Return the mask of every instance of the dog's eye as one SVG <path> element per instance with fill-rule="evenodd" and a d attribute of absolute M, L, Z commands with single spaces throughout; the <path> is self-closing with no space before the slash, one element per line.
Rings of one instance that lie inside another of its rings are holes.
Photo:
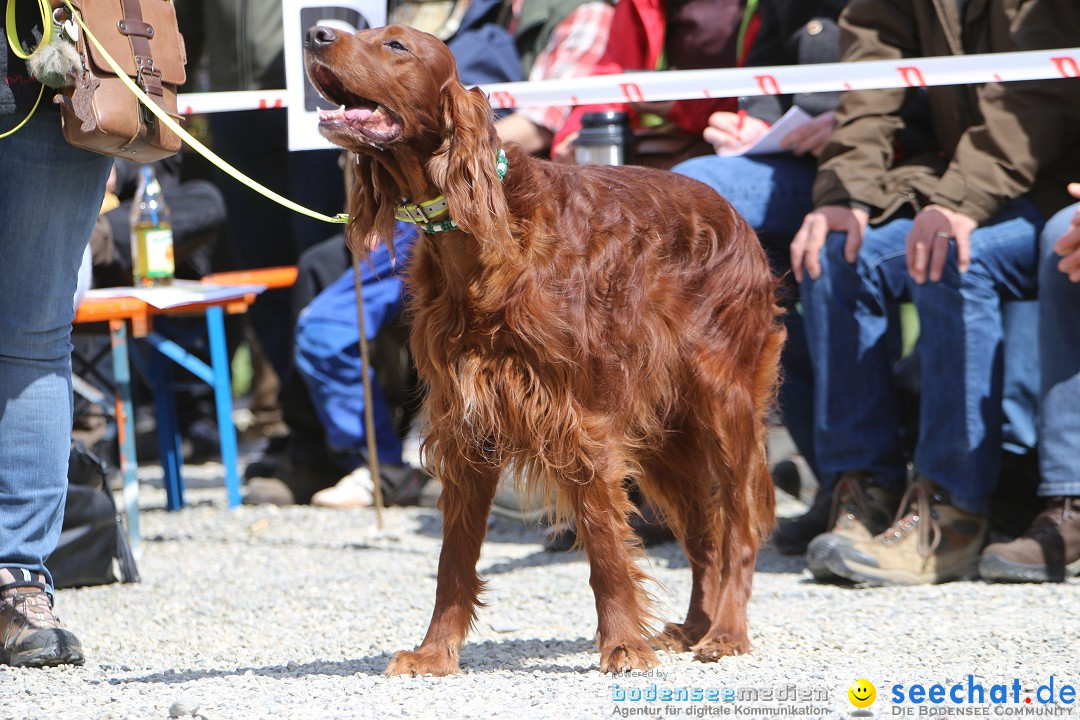
<path fill-rule="evenodd" d="M 407 49 L 399 41 L 395 40 L 390 40 L 383 44 L 392 49 L 401 51 L 405 51 Z"/>

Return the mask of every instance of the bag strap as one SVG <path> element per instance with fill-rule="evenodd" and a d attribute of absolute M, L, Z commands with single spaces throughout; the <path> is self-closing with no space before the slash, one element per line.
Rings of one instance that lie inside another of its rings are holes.
<path fill-rule="evenodd" d="M 143 20 L 140 0 L 121 0 L 125 18 L 118 23 L 119 32 L 127 37 L 132 50 L 136 68 L 136 81 L 148 95 L 162 97 L 164 93 L 161 84 L 161 71 L 155 67 L 152 50 L 149 41 L 154 35 L 154 28 Z"/>
<path fill-rule="evenodd" d="M 124 18 L 118 24 L 118 31 L 127 37 L 135 64 L 136 70 L 135 83 L 160 107 L 163 101 L 163 89 L 161 83 L 161 73 L 155 66 L 149 40 L 154 34 L 154 28 L 144 21 L 140 0 L 120 0 Z M 124 146 L 125 150 L 138 151 L 148 146 L 152 140 L 153 130 L 157 123 L 157 118 L 139 103 L 138 108 L 143 120 L 136 135 Z"/>

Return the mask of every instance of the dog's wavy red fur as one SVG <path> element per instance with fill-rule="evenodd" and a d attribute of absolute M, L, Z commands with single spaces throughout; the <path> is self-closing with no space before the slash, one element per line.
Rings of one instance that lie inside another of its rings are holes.
<path fill-rule="evenodd" d="M 598 620 L 597 638 L 604 672 L 647 668 L 657 664 L 653 640 L 708 660 L 749 650 L 746 611 L 759 539 L 774 523 L 774 495 L 765 459 L 765 415 L 774 397 L 783 332 L 775 302 L 777 284 L 754 233 L 728 203 L 703 184 L 673 173 L 636 167 L 561 166 L 527 156 L 515 146 L 506 147 L 509 171 L 501 182 L 495 170 L 499 144 L 488 100 L 478 89 L 466 90 L 458 81 L 452 56 L 435 37 L 397 25 L 308 44 L 308 75 L 337 103 L 342 95 L 376 101 L 399 119 L 400 135 L 384 143 L 346 129 L 327 129 L 327 137 L 358 154 L 348 237 L 358 249 L 371 237 L 392 238 L 395 208 L 403 199 L 419 202 L 445 194 L 457 231 L 425 234 L 416 247 L 409 280 L 412 352 L 426 389 L 425 461 L 442 483 L 443 536 L 434 613 L 425 639 L 417 650 L 397 653 L 387 674 L 447 674 L 458 670 L 458 652 L 475 615 L 483 585 L 475 569 L 497 481 L 508 466 L 526 486 L 556 499 L 560 511 L 573 517 L 589 559 Z M 633 511 L 622 482 L 631 475 L 673 527 L 689 558 L 694 583 L 686 619 L 656 633 L 627 515 Z"/>

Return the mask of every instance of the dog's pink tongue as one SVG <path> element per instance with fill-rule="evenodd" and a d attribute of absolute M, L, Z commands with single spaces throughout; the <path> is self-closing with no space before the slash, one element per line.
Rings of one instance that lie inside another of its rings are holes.
<path fill-rule="evenodd" d="M 366 108 L 347 108 L 344 113 L 348 122 L 363 122 L 369 119 L 374 112 L 370 109 Z"/>

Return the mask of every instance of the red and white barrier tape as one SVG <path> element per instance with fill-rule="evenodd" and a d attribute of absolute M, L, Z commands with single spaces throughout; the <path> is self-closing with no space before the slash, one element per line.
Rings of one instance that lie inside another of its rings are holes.
<path fill-rule="evenodd" d="M 661 72 L 640 72 L 533 82 L 500 83 L 480 86 L 489 94 L 493 107 L 504 108 L 555 105 L 586 105 L 628 101 L 636 102 L 888 88 L 948 85 L 1080 77 L 1080 47 L 1053 50 L 860 62 Z M 180 94 L 178 101 L 180 112 L 190 114 L 286 107 L 286 90 Z"/>

